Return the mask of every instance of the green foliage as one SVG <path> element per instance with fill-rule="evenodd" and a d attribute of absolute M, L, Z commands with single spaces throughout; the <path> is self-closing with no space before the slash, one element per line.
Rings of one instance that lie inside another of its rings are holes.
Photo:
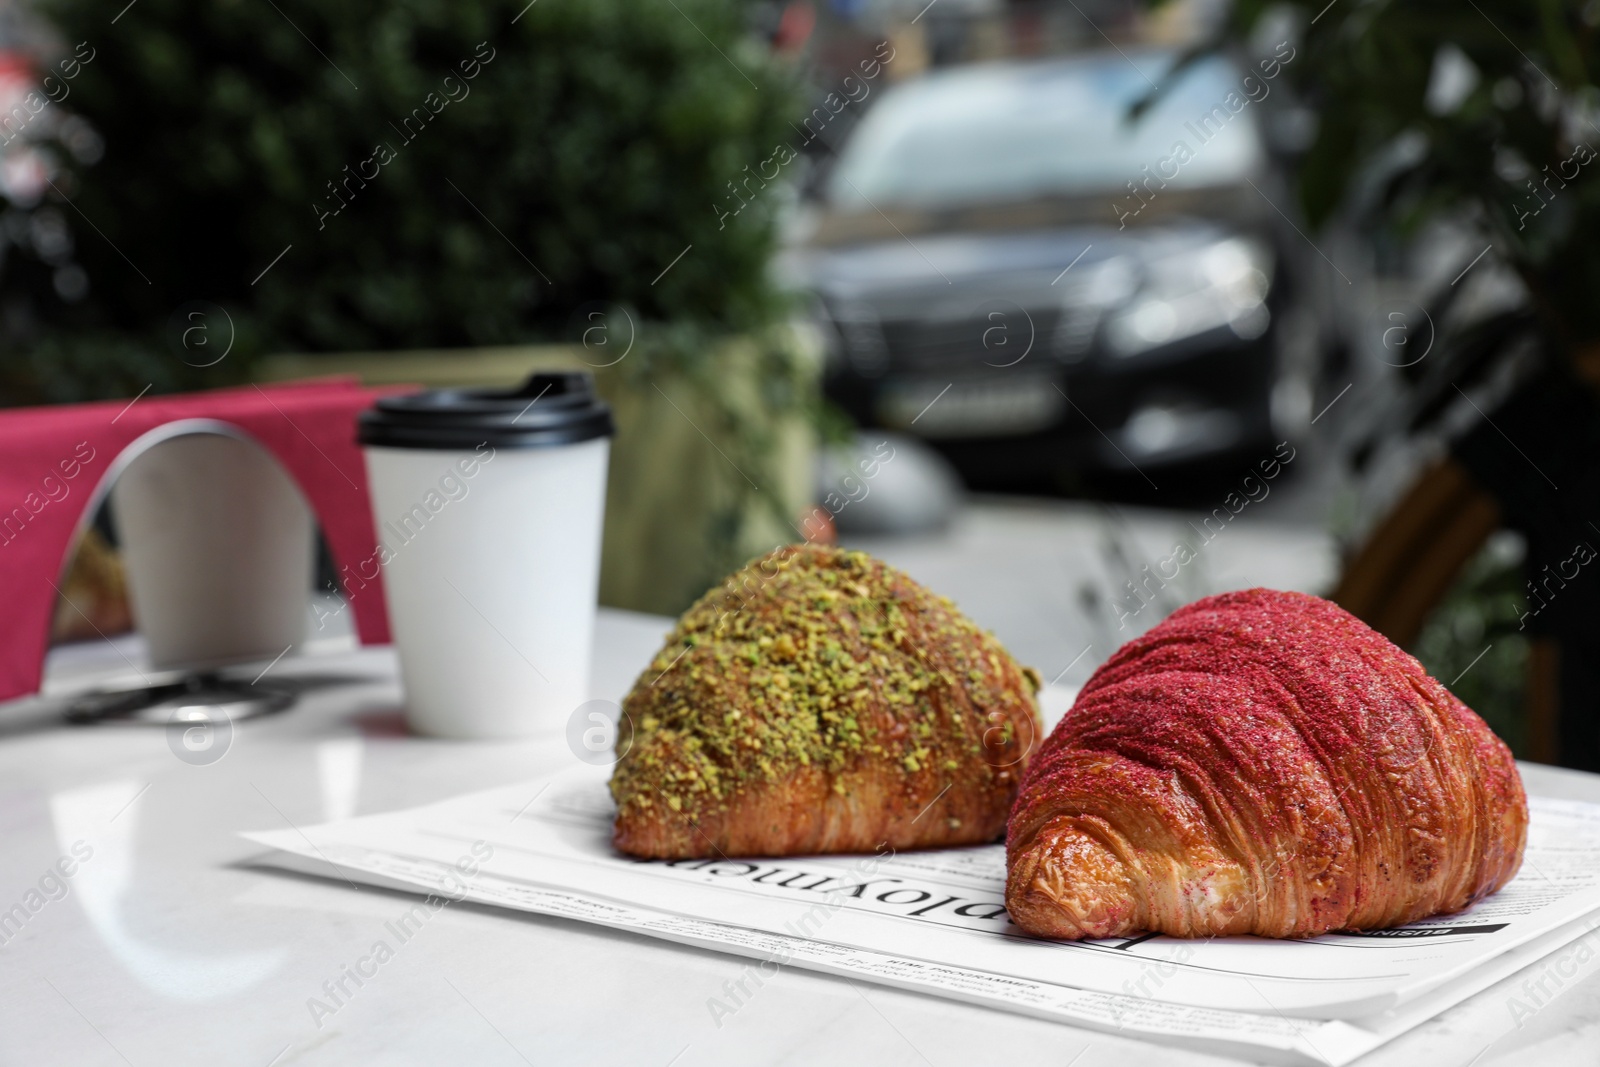
<path fill-rule="evenodd" d="M 1588 0 L 1345 0 L 1240 0 L 1232 12 L 1229 34 L 1241 38 L 1287 6 L 1306 28 L 1300 55 L 1287 71 L 1319 115 L 1318 134 L 1301 168 L 1300 191 L 1309 217 L 1319 223 L 1360 193 L 1375 193 L 1377 220 L 1403 233 L 1439 216 L 1467 217 L 1482 227 L 1500 257 L 1519 270 L 1553 339 L 1564 342 L 1600 338 L 1600 251 L 1592 237 L 1600 228 L 1600 159 L 1574 164 L 1575 150 L 1600 151 L 1600 54 L 1594 37 L 1600 6 Z M 1437 55 L 1453 47 L 1469 60 L 1476 81 L 1457 107 L 1431 110 L 1427 92 Z"/>
<path fill-rule="evenodd" d="M 1297 59 L 1285 72 L 1318 119 L 1316 138 L 1299 166 L 1299 195 L 1308 217 L 1318 225 L 1338 214 L 1400 242 L 1429 222 L 1476 227 L 1494 257 L 1517 271 L 1528 292 L 1527 306 L 1466 323 L 1446 324 L 1445 342 L 1427 364 L 1404 370 L 1396 387 L 1407 394 L 1376 422 L 1369 445 L 1386 429 L 1404 436 L 1447 429 L 1439 424 L 1462 389 L 1506 371 L 1521 339 L 1534 337 L 1542 353 L 1559 359 L 1600 338 L 1600 160 L 1600 52 L 1595 48 L 1600 3 L 1585 0 L 1237 0 L 1218 44 L 1279 32 L 1284 11 L 1303 31 Z M 1474 562 L 1430 619 L 1415 648 L 1420 659 L 1520 752 L 1526 747 L 1522 678 L 1530 648 L 1517 623 L 1523 608 L 1520 565 L 1489 552 Z M 1514 526 L 1543 529 L 1563 510 L 1528 493 L 1513 501 L 1500 491 L 1503 512 Z M 1442 316 L 1462 290 L 1441 287 L 1428 298 Z M 1540 397 L 1544 418 L 1560 421 L 1564 408 Z M 1431 92 L 1454 83 L 1455 93 Z"/>
<path fill-rule="evenodd" d="M 1470 564 L 1428 620 L 1413 650 L 1431 675 L 1445 682 L 1462 701 L 1479 713 L 1519 757 L 1525 755 L 1527 743 L 1524 692 L 1529 643 L 1526 634 L 1519 627 L 1519 620 L 1526 608 L 1519 554 L 1509 554 L 1493 541 Z"/>
<path fill-rule="evenodd" d="M 90 294 L 79 303 L 63 303 L 40 273 L 8 265 L 0 280 L 0 301 L 27 314 L 9 314 L 0 388 L 10 401 L 127 393 L 154 379 L 158 389 L 220 383 L 261 352 L 469 347 L 560 338 L 578 306 L 595 301 L 628 305 L 645 322 L 682 322 L 711 333 L 759 329 L 779 308 L 765 268 L 776 238 L 766 199 L 721 223 L 713 205 L 787 134 L 798 96 L 788 78 L 746 42 L 738 0 L 542 0 L 348 0 L 342 3 L 142 0 L 111 26 L 105 5 L 89 0 L 41 0 L 40 7 L 68 41 L 94 49 L 67 102 L 106 138 L 105 159 L 57 178 Z M 195 300 L 227 308 L 239 338 L 230 361 L 201 375 L 182 364 L 165 334 L 174 311 Z"/>

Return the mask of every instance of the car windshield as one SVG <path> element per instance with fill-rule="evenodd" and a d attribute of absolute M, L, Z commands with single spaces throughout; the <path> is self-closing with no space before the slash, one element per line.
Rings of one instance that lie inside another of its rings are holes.
<path fill-rule="evenodd" d="M 1144 52 L 1133 60 L 1117 55 L 1052 63 L 976 67 L 933 76 L 898 88 L 865 116 L 844 149 L 828 184 L 828 199 L 840 207 L 865 210 L 886 205 L 929 208 L 1108 190 L 1123 193 L 1146 165 L 1176 186 L 1191 187 L 1239 182 L 1260 164 L 1262 151 L 1248 100 L 1270 91 L 1271 83 L 1258 78 L 1244 79 L 1228 61 L 1215 57 L 1195 63 L 1140 119 L 1129 120 L 1129 107 L 1168 71 L 1171 56 Z M 1178 143 L 1186 145 L 1187 160 L 1174 159 Z"/>

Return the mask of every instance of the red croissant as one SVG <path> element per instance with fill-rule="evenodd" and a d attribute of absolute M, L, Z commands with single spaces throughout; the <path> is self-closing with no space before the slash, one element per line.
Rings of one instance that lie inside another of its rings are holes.
<path fill-rule="evenodd" d="M 1527 828 L 1526 797 L 1509 750 L 1478 717 L 1400 649 L 1334 604 L 1305 594 L 1256 589 L 1200 599 L 1124 646 L 1096 672 L 1031 764 L 1008 823 L 1007 905 L 1013 922 L 1033 934 L 1066 939 L 1119 937 L 1146 930 L 1182 937 L 1244 934 L 1306 938 L 1330 931 L 1385 928 L 1464 908 L 1503 886 L 1520 866 Z"/>

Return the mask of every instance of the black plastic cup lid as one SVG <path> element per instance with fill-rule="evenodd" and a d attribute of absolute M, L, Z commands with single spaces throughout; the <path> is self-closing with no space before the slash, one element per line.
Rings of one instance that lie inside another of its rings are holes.
<path fill-rule="evenodd" d="M 610 407 L 596 395 L 592 376 L 585 372 L 534 373 L 516 389 L 447 389 L 384 397 L 359 417 L 357 439 L 362 445 L 419 449 L 473 449 L 484 443 L 495 448 L 528 448 L 573 444 L 615 434 Z"/>

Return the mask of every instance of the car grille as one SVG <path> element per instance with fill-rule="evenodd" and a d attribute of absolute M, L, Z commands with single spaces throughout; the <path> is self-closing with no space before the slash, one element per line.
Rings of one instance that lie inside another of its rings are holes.
<path fill-rule="evenodd" d="M 968 318 L 938 321 L 905 320 L 882 323 L 880 330 L 889 368 L 902 371 L 958 371 L 1015 365 L 1027 357 L 1049 357 L 1055 352 L 1062 315 L 1057 307 L 1027 311 L 1015 306 Z"/>

